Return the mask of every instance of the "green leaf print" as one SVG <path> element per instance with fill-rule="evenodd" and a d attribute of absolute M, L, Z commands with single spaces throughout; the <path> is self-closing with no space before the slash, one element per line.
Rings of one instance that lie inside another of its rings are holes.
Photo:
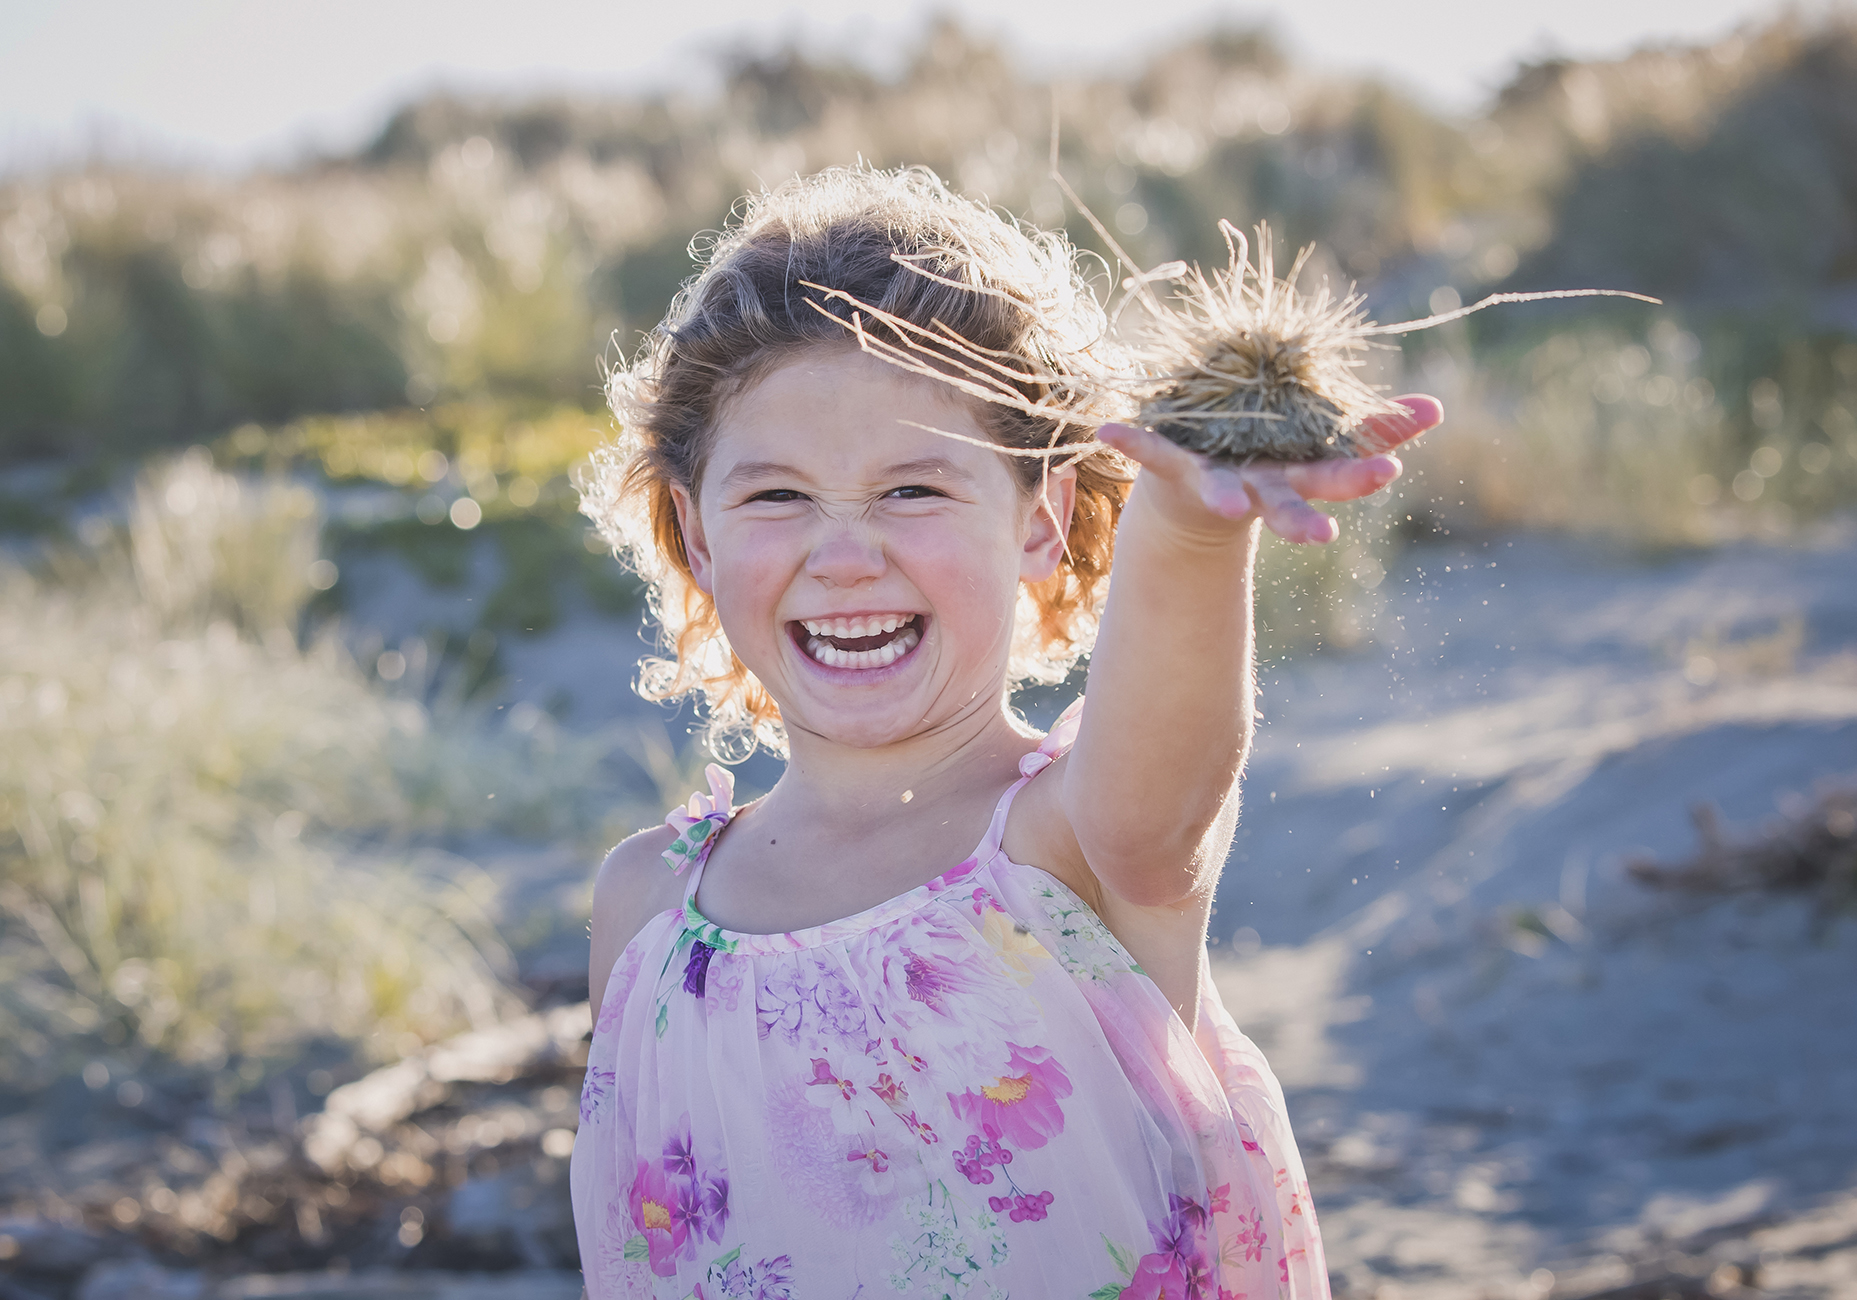
<path fill-rule="evenodd" d="M 668 1004 L 660 1004 L 656 1020 L 656 1036 L 660 1038 L 666 1033 L 668 1025 Z"/>
<path fill-rule="evenodd" d="M 710 1270 L 725 1270 L 739 1258 L 742 1253 L 743 1246 L 739 1245 L 731 1251 L 713 1260 L 710 1265 Z"/>
<path fill-rule="evenodd" d="M 1108 1239 L 1105 1234 L 1102 1239 L 1112 1261 L 1126 1280 L 1132 1278 L 1136 1262 L 1132 1252 L 1119 1247 Z M 1119 1294 L 1120 1287 L 1114 1292 Z"/>
<path fill-rule="evenodd" d="M 624 1259 L 631 1262 L 640 1262 L 649 1258 L 649 1244 L 646 1237 L 641 1233 L 627 1240 L 623 1249 Z"/>
<path fill-rule="evenodd" d="M 1108 1283 L 1088 1294 L 1087 1300 L 1118 1300 L 1125 1288 L 1122 1283 Z"/>

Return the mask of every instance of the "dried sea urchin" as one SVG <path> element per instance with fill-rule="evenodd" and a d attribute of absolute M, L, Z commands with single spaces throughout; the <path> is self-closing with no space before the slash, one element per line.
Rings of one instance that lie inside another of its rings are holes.
<path fill-rule="evenodd" d="M 1221 460 L 1244 464 L 1256 460 L 1299 462 L 1375 454 L 1389 449 L 1362 429 L 1371 417 L 1403 412 L 1357 374 L 1376 337 L 1430 328 L 1497 304 L 1572 297 L 1619 296 L 1654 303 L 1658 300 L 1623 291 L 1590 289 L 1492 295 L 1467 307 L 1409 322 L 1381 326 L 1367 318 L 1364 296 L 1352 289 L 1337 298 L 1324 279 L 1311 294 L 1296 288 L 1315 246 L 1303 247 L 1285 279 L 1276 277 L 1272 241 L 1267 224 L 1257 226 L 1257 258 L 1252 264 L 1244 234 L 1222 219 L 1231 261 L 1209 278 L 1197 267 L 1175 262 L 1126 281 L 1130 299 L 1146 308 L 1133 349 L 1146 376 L 1133 387 L 1141 403 L 1139 421 L 1183 446 Z M 1172 303 L 1162 301 L 1149 286 L 1158 279 L 1184 286 Z"/>
<path fill-rule="evenodd" d="M 1228 268 L 1211 274 L 1177 263 L 1129 282 L 1135 299 L 1148 308 L 1136 349 L 1151 379 L 1139 385 L 1140 422 L 1189 449 L 1226 460 L 1308 461 L 1357 454 L 1356 429 L 1370 417 L 1402 410 L 1363 381 L 1357 372 L 1375 328 L 1366 318 L 1364 297 L 1355 291 L 1337 299 L 1325 281 L 1310 295 L 1295 288 L 1314 246 L 1301 249 L 1286 279 L 1276 278 L 1270 231 L 1259 225 L 1255 267 L 1249 259 L 1245 236 L 1227 221 L 1219 223 L 1231 254 Z M 1146 285 L 1157 277 L 1183 284 L 1177 307 L 1159 301 Z"/>

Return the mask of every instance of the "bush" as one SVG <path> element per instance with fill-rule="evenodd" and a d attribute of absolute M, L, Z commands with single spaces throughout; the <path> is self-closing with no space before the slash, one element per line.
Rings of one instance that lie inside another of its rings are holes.
<path fill-rule="evenodd" d="M 535 836 L 579 831 L 597 751 L 559 736 L 541 714 L 501 729 L 444 697 L 428 708 L 410 672 L 397 693 L 370 678 L 331 638 L 300 647 L 295 631 L 317 550 L 318 511 L 302 488 L 239 483 L 196 453 L 147 472 L 138 483 L 126 533 L 54 557 L 35 573 L 8 564 L 0 580 L 0 1077 L 19 1085 L 46 1080 L 98 1047 L 213 1066 L 230 1054 L 284 1054 L 318 1034 L 350 1039 L 378 1056 L 495 1018 L 511 1004 L 508 958 L 492 924 L 490 884 L 469 864 L 433 848 L 438 837 L 485 829 Z"/>

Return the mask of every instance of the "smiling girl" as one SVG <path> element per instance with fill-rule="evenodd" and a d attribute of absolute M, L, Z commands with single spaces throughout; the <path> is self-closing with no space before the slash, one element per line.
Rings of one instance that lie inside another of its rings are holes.
<path fill-rule="evenodd" d="M 1320 1241 L 1279 1085 L 1218 998 L 1205 953 L 1206 922 L 1234 830 L 1253 713 L 1252 568 L 1261 525 L 1293 541 L 1327 542 L 1335 526 L 1305 501 L 1366 496 L 1399 474 L 1394 458 L 1219 468 L 1145 430 L 1111 423 L 1094 433 L 1108 448 L 1060 470 L 1007 450 L 1089 442 L 1090 429 L 983 403 L 861 352 L 820 284 L 1048 374 L 1100 372 L 1106 323 L 1061 236 L 1026 231 L 919 172 L 828 171 L 755 199 L 612 390 L 625 434 L 587 476 L 586 509 L 645 575 L 670 655 L 647 666 L 640 687 L 654 699 L 701 691 L 720 743 L 759 742 L 787 753 L 787 769 L 765 798 L 736 809 L 727 771 L 709 768 L 710 793 L 614 849 L 596 881 L 590 978 L 598 1006 L 571 1176 L 589 1295 L 810 1300 L 858 1295 L 1232 1298 L 1327 1296 Z M 1089 650 L 1088 692 L 1041 739 L 1008 706 L 1014 684 L 1058 679 Z M 1388 448 L 1438 422 L 1437 403 L 1419 397 L 1368 432 Z"/>

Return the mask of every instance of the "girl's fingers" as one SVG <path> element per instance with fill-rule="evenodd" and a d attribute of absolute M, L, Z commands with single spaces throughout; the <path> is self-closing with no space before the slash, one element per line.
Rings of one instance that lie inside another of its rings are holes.
<path fill-rule="evenodd" d="M 1324 543 L 1334 540 L 1340 530 L 1333 519 L 1310 506 L 1292 482 L 1283 465 L 1258 464 L 1249 468 L 1244 475 L 1244 481 L 1266 526 L 1286 541 L 1301 543 Z"/>
<path fill-rule="evenodd" d="M 1187 481 L 1202 463 L 1201 458 L 1159 434 L 1147 429 L 1129 425 L 1112 423 L 1101 426 L 1097 431 L 1097 438 L 1119 452 L 1131 458 L 1143 467 L 1173 479 Z"/>
<path fill-rule="evenodd" d="M 1305 499 L 1336 501 L 1351 500 L 1377 492 L 1398 477 L 1403 470 L 1401 462 L 1392 455 L 1379 455 L 1361 459 L 1340 459 L 1292 464 L 1283 467 L 1290 485 Z"/>
<path fill-rule="evenodd" d="M 1368 454 L 1387 452 L 1442 422 L 1443 406 L 1436 398 L 1424 395 L 1409 395 L 1394 399 L 1395 403 L 1405 408 L 1405 412 L 1371 417 L 1353 434 L 1354 442 Z"/>

